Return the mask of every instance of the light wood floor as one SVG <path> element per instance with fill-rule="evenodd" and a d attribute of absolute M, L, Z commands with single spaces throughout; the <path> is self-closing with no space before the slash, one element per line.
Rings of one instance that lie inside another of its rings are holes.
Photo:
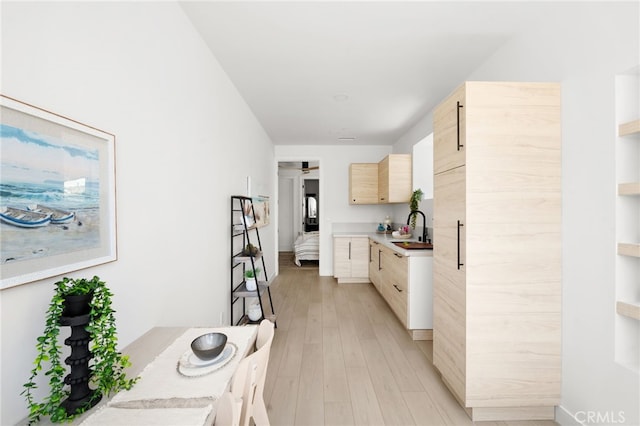
<path fill-rule="evenodd" d="M 473 424 L 440 380 L 431 362 L 432 342 L 414 342 L 371 284 L 338 284 L 332 277 L 319 277 L 317 268 L 283 268 L 271 287 L 277 318 L 277 326 L 271 352 L 264 394 L 271 425 L 447 425 L 460 426 Z M 483 426 L 550 426 L 558 424 L 551 421 L 529 421 L 525 422 L 475 422 Z"/>

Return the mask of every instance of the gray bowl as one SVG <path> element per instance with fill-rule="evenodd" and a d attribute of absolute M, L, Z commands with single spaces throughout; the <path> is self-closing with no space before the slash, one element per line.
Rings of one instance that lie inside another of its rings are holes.
<path fill-rule="evenodd" d="M 202 335 L 193 340 L 191 344 L 191 348 L 194 354 L 201 360 L 209 360 L 213 359 L 219 355 L 225 347 L 227 340 L 227 336 L 222 333 L 214 332 Z"/>

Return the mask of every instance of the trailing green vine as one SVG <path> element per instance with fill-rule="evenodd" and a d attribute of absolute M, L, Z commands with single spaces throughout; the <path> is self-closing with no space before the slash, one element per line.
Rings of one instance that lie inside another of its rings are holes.
<path fill-rule="evenodd" d="M 410 212 L 414 212 L 418 210 L 419 210 L 419 203 L 423 197 L 423 193 L 421 189 L 417 189 L 412 193 L 409 204 L 410 206 Z M 412 229 L 415 229 L 416 223 L 416 217 L 417 215 L 415 213 L 411 215 L 411 225 Z"/>
<path fill-rule="evenodd" d="M 117 351 L 117 337 L 114 312 L 112 308 L 112 293 L 103 281 L 95 275 L 91 280 L 66 278 L 55 283 L 55 290 L 45 317 L 45 328 L 42 336 L 38 337 L 36 345 L 37 353 L 29 380 L 23 385 L 24 389 L 21 394 L 25 396 L 29 410 L 29 424 L 39 421 L 42 416 L 49 416 L 52 422 L 69 421 L 92 406 L 92 400 L 71 415 L 60 405 L 71 393 L 64 383 L 65 368 L 60 359 L 62 353 L 59 343 L 60 319 L 64 310 L 66 296 L 93 294 L 90 304 L 91 309 L 89 323 L 86 328 L 91 337 L 91 348 L 92 356 L 90 367 L 92 374 L 91 382 L 95 387 L 94 399 L 124 389 L 130 389 L 138 379 L 127 379 L 123 370 L 130 365 L 129 358 Z M 40 403 L 35 400 L 33 392 L 37 387 L 35 380 L 41 371 L 49 378 L 50 393 Z M 48 363 L 48 370 L 44 370 Z"/>

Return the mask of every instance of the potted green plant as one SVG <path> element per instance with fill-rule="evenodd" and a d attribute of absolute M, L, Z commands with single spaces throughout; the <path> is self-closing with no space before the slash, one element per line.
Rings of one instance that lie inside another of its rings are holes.
<path fill-rule="evenodd" d="M 92 279 L 75 279 L 66 277 L 55 283 L 55 289 L 45 317 L 45 328 L 42 336 L 38 337 L 36 345 L 37 353 L 29 380 L 23 386 L 23 393 L 28 404 L 30 424 L 36 422 L 43 416 L 49 416 L 52 422 L 68 421 L 90 408 L 103 396 L 124 389 L 130 389 L 138 379 L 128 379 L 123 370 L 130 365 L 129 358 L 116 350 L 117 340 L 114 311 L 112 307 L 112 293 L 103 281 L 95 275 Z M 62 354 L 59 342 L 61 319 L 76 315 L 90 315 L 85 328 L 90 338 L 90 381 L 95 388 L 90 401 L 69 413 L 63 403 L 70 395 L 69 387 L 65 385 L 64 377 L 66 370 L 60 359 Z M 35 380 L 41 371 L 49 378 L 50 393 L 40 402 L 35 400 L 33 392 L 37 387 Z M 73 305 L 79 305 L 80 311 L 72 312 Z M 83 312 L 82 301 L 83 297 L 85 305 Z"/>
<path fill-rule="evenodd" d="M 410 212 L 414 212 L 419 210 L 419 202 L 422 200 L 423 194 L 422 190 L 418 188 L 412 193 L 409 204 L 410 206 Z M 412 229 L 415 229 L 416 223 L 416 214 L 411 214 L 411 225 Z"/>
<path fill-rule="evenodd" d="M 255 291 L 257 288 L 257 284 L 256 280 L 257 276 L 261 271 L 261 268 L 257 267 L 255 269 L 255 274 L 253 268 L 249 267 L 244 271 L 245 283 L 246 289 L 250 291 Z"/>

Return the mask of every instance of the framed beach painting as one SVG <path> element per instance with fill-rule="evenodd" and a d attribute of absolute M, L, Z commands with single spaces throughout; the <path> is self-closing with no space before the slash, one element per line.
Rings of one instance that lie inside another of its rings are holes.
<path fill-rule="evenodd" d="M 251 202 L 245 200 L 243 208 L 246 222 L 248 226 L 264 227 L 268 225 L 270 221 L 270 212 L 269 197 L 260 195 L 261 196 L 252 197 Z M 253 211 L 250 209 L 253 205 Z"/>
<path fill-rule="evenodd" d="M 115 136 L 105 132 L 0 94 L 0 290 L 116 260 L 115 151 Z"/>

